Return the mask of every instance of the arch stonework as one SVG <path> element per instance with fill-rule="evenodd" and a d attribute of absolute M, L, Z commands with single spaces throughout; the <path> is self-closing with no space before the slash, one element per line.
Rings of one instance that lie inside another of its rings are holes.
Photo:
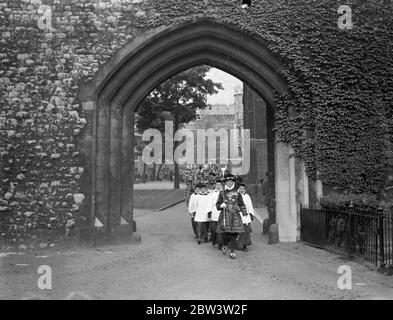
<path fill-rule="evenodd" d="M 164 80 L 190 67 L 202 64 L 207 64 L 227 72 L 248 83 L 266 102 L 269 108 L 274 111 L 274 92 L 284 93 L 287 89 L 286 83 L 280 76 L 280 62 L 267 48 L 264 42 L 255 37 L 213 20 L 204 18 L 189 23 L 143 31 L 134 40 L 124 47 L 104 65 L 92 81 L 81 88 L 80 98 L 90 123 L 82 145 L 83 151 L 90 159 L 91 172 L 88 186 L 90 197 L 90 221 L 97 219 L 104 225 L 103 233 L 113 238 L 124 232 L 131 236 L 135 230 L 133 226 L 133 202 L 132 198 L 134 166 L 133 151 L 133 127 L 134 113 L 146 95 Z M 275 155 L 274 160 L 277 222 L 279 226 L 281 241 L 297 241 L 297 203 L 304 198 L 303 165 L 292 156 L 293 151 L 290 146 L 279 141 L 275 136 L 274 150 L 270 149 Z M 122 218 L 127 221 L 129 225 L 121 224 Z"/>

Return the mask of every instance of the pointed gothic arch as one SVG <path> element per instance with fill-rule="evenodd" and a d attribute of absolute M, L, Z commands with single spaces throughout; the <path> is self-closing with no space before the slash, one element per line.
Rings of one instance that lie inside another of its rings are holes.
<path fill-rule="evenodd" d="M 132 201 L 134 165 L 133 154 L 133 116 L 138 106 L 149 93 L 162 82 L 174 75 L 193 66 L 206 64 L 229 73 L 247 83 L 267 102 L 268 108 L 275 110 L 274 91 L 285 93 L 288 85 L 280 75 L 281 64 L 279 59 L 270 52 L 264 41 L 235 27 L 210 19 L 205 18 L 182 24 L 143 31 L 132 41 L 116 53 L 100 70 L 92 81 L 85 85 L 80 92 L 84 107 L 89 119 L 90 130 L 85 140 L 91 142 L 91 148 L 85 151 L 89 159 L 91 169 L 90 178 L 87 184 L 90 196 L 90 222 L 97 217 L 104 226 L 104 230 L 107 235 L 117 235 L 122 228 L 121 220 L 127 220 L 130 224 L 133 220 L 133 206 Z M 282 240 L 293 241 L 296 236 L 296 205 L 293 194 L 293 182 L 289 182 L 294 173 L 290 171 L 290 147 L 275 140 L 275 152 L 277 218 L 281 221 Z M 132 233 L 132 228 L 126 232 Z"/>

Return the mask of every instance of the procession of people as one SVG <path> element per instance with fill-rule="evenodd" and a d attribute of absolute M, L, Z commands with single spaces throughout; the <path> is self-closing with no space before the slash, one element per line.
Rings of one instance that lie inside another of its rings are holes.
<path fill-rule="evenodd" d="M 248 247 L 252 244 L 250 235 L 252 231 L 251 224 L 254 218 L 254 210 L 251 198 L 247 193 L 247 186 L 243 184 L 240 177 L 232 175 L 227 171 L 223 173 L 219 171 L 209 170 L 204 170 L 200 167 L 199 172 L 193 175 L 193 179 L 188 179 L 185 193 L 187 210 L 191 220 L 191 224 L 197 244 L 207 243 L 211 243 L 213 247 L 217 247 L 223 254 L 229 253 L 230 259 L 236 259 L 236 250 L 248 251 Z"/>

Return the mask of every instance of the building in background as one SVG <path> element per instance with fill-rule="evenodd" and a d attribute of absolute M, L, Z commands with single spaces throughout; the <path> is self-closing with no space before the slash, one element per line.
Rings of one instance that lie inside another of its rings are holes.
<path fill-rule="evenodd" d="M 184 129 L 192 130 L 195 138 L 194 151 L 195 164 L 199 165 L 206 164 L 216 164 L 222 167 L 226 167 L 230 168 L 231 163 L 229 143 L 237 143 L 237 153 L 239 156 L 234 158 L 238 160 L 241 155 L 241 131 L 244 127 L 243 86 L 235 86 L 234 91 L 234 104 L 215 104 L 210 106 L 203 110 L 199 110 L 199 119 L 196 120 L 183 126 Z M 205 157 L 204 164 L 197 160 L 198 151 L 200 153 L 200 149 L 198 150 L 197 142 L 197 130 L 208 130 L 210 129 L 217 130 L 223 129 L 227 131 L 228 135 L 228 145 L 226 155 L 225 157 L 220 157 L 221 145 L 220 139 L 217 138 L 215 142 L 215 149 L 216 155 L 215 157 L 209 154 L 209 139 L 205 139 Z M 236 138 L 230 134 L 237 134 L 237 140 Z"/>
<path fill-rule="evenodd" d="M 210 106 L 203 110 L 199 111 L 200 118 L 190 123 L 185 125 L 184 128 L 193 130 L 200 129 L 204 129 L 206 130 L 212 128 L 217 129 L 232 129 L 235 127 L 239 128 L 243 128 L 244 124 L 244 120 L 243 113 L 244 115 L 243 98 L 243 86 L 236 86 L 234 89 L 234 104 L 215 104 Z"/>

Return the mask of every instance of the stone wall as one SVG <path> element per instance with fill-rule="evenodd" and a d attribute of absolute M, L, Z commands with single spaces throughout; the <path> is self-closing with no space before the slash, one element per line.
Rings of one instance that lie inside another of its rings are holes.
<path fill-rule="evenodd" d="M 88 190 L 84 189 L 87 168 L 85 155 L 81 153 L 79 144 L 88 121 L 78 100 L 79 84 L 92 78 L 100 66 L 118 49 L 133 38 L 134 28 L 133 23 L 137 17 L 145 15 L 142 1 L 112 1 L 50 0 L 41 2 L 37 0 L 0 1 L 0 151 L 1 157 L 0 224 L 0 240 L 3 245 L 16 245 L 22 248 L 40 246 L 53 246 L 67 236 L 78 221 Z"/>

